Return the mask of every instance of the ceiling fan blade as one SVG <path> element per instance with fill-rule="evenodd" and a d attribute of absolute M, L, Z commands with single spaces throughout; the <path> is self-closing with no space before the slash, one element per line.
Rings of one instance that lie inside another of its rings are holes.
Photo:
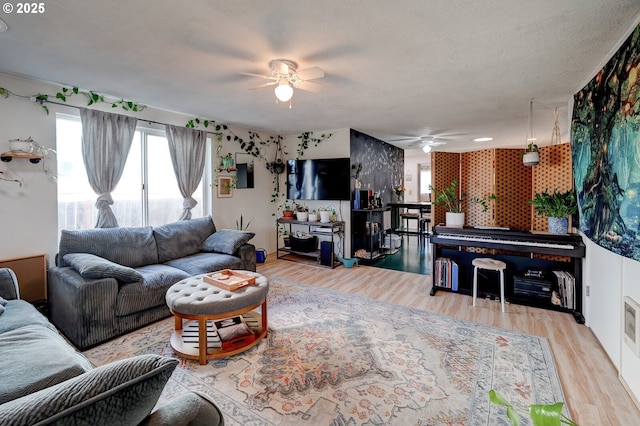
<path fill-rule="evenodd" d="M 432 141 L 427 144 L 433 147 L 444 145 L 446 145 L 446 142 L 442 141 Z"/>
<path fill-rule="evenodd" d="M 298 71 L 297 74 L 300 79 L 305 81 L 308 80 L 316 79 L 320 78 L 324 78 L 325 74 L 323 70 L 321 68 L 317 67 L 314 67 L 310 68 Z"/>
<path fill-rule="evenodd" d="M 322 87 L 320 84 L 307 81 L 302 81 L 297 84 L 296 87 L 302 90 L 313 92 L 315 93 L 320 91 Z"/>
<path fill-rule="evenodd" d="M 241 72 L 240 74 L 250 76 L 257 77 L 265 79 L 273 79 L 273 77 L 271 76 L 262 75 L 258 74 L 250 73 Z"/>
<path fill-rule="evenodd" d="M 271 65 L 273 70 L 277 72 L 278 74 L 289 75 L 289 66 L 287 63 L 280 61 L 274 60 Z"/>
<path fill-rule="evenodd" d="M 249 90 L 253 90 L 270 86 L 277 84 L 278 83 L 274 81 L 272 82 L 266 83 L 250 88 L 249 89 Z"/>

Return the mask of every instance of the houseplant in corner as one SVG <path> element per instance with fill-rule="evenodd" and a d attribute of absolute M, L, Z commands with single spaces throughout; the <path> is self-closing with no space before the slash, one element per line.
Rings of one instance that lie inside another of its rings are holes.
<path fill-rule="evenodd" d="M 568 231 L 568 217 L 577 212 L 577 203 L 574 191 L 572 190 L 562 193 L 556 190 L 551 194 L 546 190 L 541 193 L 536 193 L 534 199 L 527 201 L 534 206 L 536 213 L 543 216 L 547 216 L 548 220 L 548 226 L 549 232 L 556 234 L 566 234 Z"/>

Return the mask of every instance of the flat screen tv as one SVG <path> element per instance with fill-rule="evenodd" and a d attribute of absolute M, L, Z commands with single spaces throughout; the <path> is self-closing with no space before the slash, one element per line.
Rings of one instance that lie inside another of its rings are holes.
<path fill-rule="evenodd" d="M 350 158 L 335 158 L 333 159 L 321 159 L 287 160 L 287 198 L 294 200 L 350 200 L 351 185 L 350 178 Z"/>

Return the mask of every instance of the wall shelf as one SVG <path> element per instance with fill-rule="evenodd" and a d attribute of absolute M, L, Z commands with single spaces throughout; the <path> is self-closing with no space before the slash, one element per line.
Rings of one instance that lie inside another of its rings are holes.
<path fill-rule="evenodd" d="M 10 162 L 14 158 L 22 158 L 29 159 L 30 162 L 36 164 L 40 162 L 44 157 L 43 155 L 38 155 L 30 154 L 22 152 L 12 152 L 11 151 L 0 154 L 0 160 L 4 162 Z"/>

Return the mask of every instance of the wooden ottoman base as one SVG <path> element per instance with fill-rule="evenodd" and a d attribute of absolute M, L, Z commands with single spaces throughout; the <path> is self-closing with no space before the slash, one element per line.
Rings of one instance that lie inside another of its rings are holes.
<path fill-rule="evenodd" d="M 255 304 L 235 311 L 212 315 L 190 315 L 172 311 L 175 323 L 175 329 L 171 336 L 170 343 L 175 352 L 185 358 L 198 360 L 201 365 L 205 365 L 208 360 L 222 358 L 243 352 L 258 344 L 267 334 L 267 306 L 266 297 L 261 301 Z M 211 322 L 243 315 L 255 319 L 259 325 L 258 329 L 254 331 L 254 338 L 237 339 L 219 348 L 209 347 L 209 337 L 213 337 L 215 327 Z M 186 344 L 184 339 L 189 340 L 186 329 L 194 327 L 197 323 L 198 346 Z M 260 312 L 254 312 L 258 307 L 262 307 Z M 183 324 L 183 320 L 188 320 L 187 324 Z M 210 326 L 206 325 L 209 320 Z"/>

